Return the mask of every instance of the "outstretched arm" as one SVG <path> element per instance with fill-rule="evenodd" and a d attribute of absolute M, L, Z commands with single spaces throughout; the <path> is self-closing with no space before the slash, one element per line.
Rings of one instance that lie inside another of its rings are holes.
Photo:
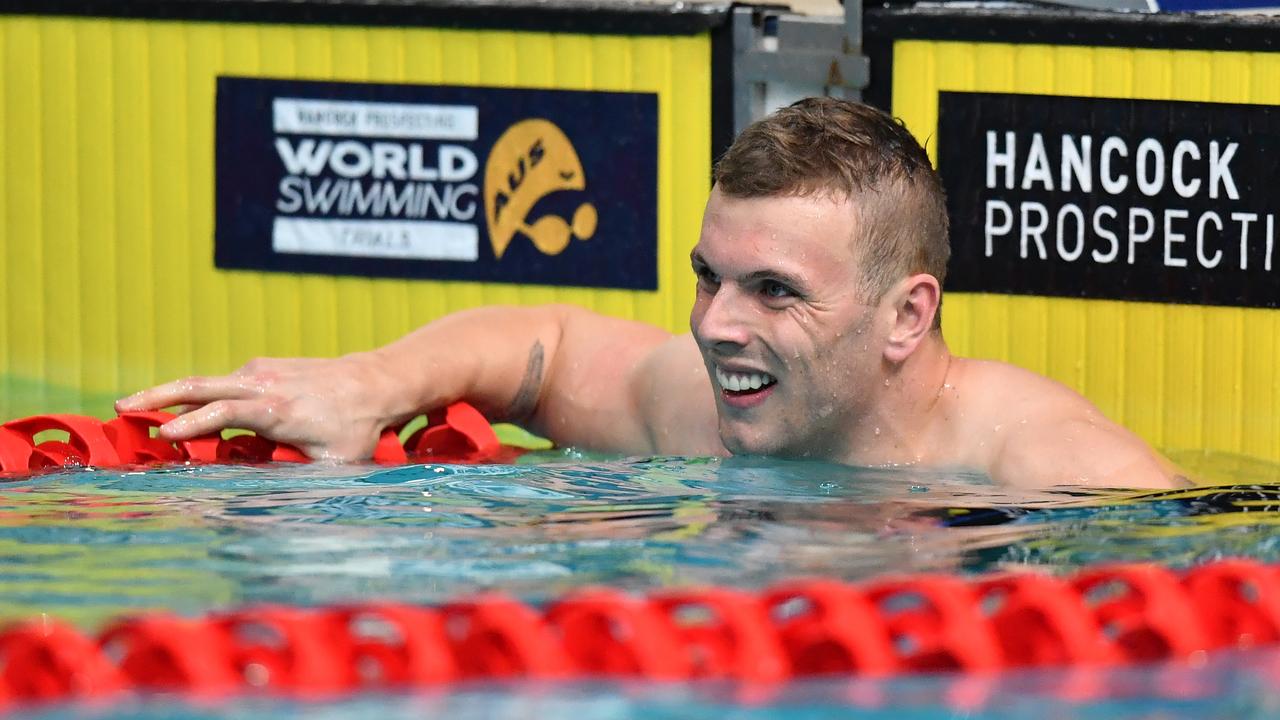
<path fill-rule="evenodd" d="M 435 321 L 382 348 L 332 359 L 255 359 L 227 376 L 186 378 L 145 390 L 116 403 L 119 412 L 186 405 L 195 407 L 161 428 L 162 437 L 176 441 L 232 427 L 251 429 L 273 439 L 295 445 L 312 457 L 347 461 L 370 456 L 381 430 L 428 410 L 464 399 L 493 419 L 523 423 L 563 444 L 583 445 L 607 450 L 648 452 L 648 437 L 634 391 L 644 358 L 672 336 L 659 328 L 603 316 L 570 306 L 555 305 L 530 308 L 492 307 L 460 312 Z"/>

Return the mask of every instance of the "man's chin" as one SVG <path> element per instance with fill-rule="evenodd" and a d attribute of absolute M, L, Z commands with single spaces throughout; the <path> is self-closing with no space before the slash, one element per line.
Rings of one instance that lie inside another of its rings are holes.
<path fill-rule="evenodd" d="M 747 455 L 768 456 L 781 455 L 785 454 L 785 447 L 777 433 L 772 433 L 762 428 L 727 428 L 722 425 L 720 432 L 720 439 L 727 450 L 734 455 Z"/>

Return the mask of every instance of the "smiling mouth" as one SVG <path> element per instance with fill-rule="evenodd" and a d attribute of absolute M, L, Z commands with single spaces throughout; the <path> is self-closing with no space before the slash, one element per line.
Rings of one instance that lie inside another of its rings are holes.
<path fill-rule="evenodd" d="M 773 386 L 777 381 L 774 377 L 766 373 L 748 373 L 728 372 L 717 366 L 715 370 L 716 381 L 721 389 L 731 396 L 746 396 L 758 393 Z"/>

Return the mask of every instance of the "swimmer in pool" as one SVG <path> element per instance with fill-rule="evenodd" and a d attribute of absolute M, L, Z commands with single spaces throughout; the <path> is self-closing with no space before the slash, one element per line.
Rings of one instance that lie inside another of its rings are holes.
<path fill-rule="evenodd" d="M 855 465 L 949 467 L 981 470 L 1003 484 L 1025 486 L 1171 487 L 1183 482 L 1172 464 L 1069 388 L 1015 366 L 952 356 L 941 333 L 939 313 L 949 251 L 945 195 L 923 148 L 903 126 L 877 109 L 846 101 L 818 97 L 801 101 L 747 128 L 717 164 L 699 239 L 690 256 L 697 285 L 688 334 L 674 336 L 661 329 L 568 306 L 480 308 L 443 317 L 380 349 L 332 359 L 256 359 L 226 376 L 187 378 L 148 389 L 117 402 L 119 412 L 187 405 L 189 410 L 161 428 L 162 436 L 173 441 L 238 426 L 296 446 L 315 458 L 349 461 L 370 457 L 382 429 L 457 400 L 469 401 L 493 419 L 518 423 L 561 444 L 628 454 L 716 455 L 746 454 L 819 459 Z"/>

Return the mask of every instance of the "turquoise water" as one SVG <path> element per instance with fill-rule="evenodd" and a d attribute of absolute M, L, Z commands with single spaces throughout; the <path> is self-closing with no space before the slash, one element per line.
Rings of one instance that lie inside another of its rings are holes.
<path fill-rule="evenodd" d="M 1004 491 L 980 476 L 906 469 L 859 469 L 829 464 L 668 458 L 617 460 L 547 452 L 508 466 L 362 466 L 180 467 L 134 472 L 80 469 L 0 482 L 0 616 L 7 619 L 47 614 L 69 619 L 88 631 L 120 613 L 163 608 L 191 614 L 247 603 L 278 602 L 311 605 L 378 598 L 433 603 L 483 589 L 500 589 L 536 603 L 581 586 L 604 585 L 634 590 L 709 583 L 755 589 L 785 578 L 820 575 L 855 581 L 887 572 L 937 571 L 974 573 L 1012 566 L 1036 566 L 1062 574 L 1099 561 L 1158 561 L 1177 568 L 1230 555 L 1280 561 L 1280 467 L 1243 458 L 1199 455 L 1175 458 L 1209 480 L 1233 487 L 1154 496 L 1115 491 Z M 1280 708 L 1280 653 L 1217 653 L 1199 670 L 1168 666 L 1111 671 L 1093 701 L 1068 702 L 1053 690 L 1074 677 L 1065 671 L 1006 674 L 984 679 L 937 676 L 856 683 L 806 682 L 748 702 L 735 689 L 712 685 L 590 685 L 471 687 L 428 695 L 376 696 L 316 705 L 250 700 L 194 708 L 171 700 L 104 709 L 81 706 L 48 709 L 54 716 L 181 716 L 256 717 L 273 714 L 487 717 L 825 717 L 838 708 L 856 707 L 869 717 L 1045 717 L 1148 717 L 1273 716 Z"/>

